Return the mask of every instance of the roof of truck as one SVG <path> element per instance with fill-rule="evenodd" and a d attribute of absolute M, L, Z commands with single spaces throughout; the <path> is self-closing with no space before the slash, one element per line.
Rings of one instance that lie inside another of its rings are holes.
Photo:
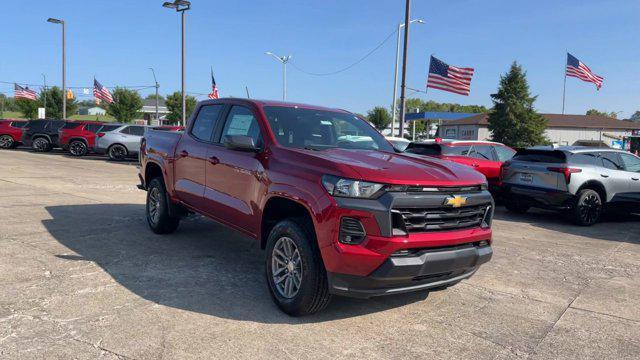
<path fill-rule="evenodd" d="M 252 99 L 242 98 L 221 98 L 219 99 L 205 100 L 201 103 L 213 104 L 218 103 L 223 103 L 227 100 L 239 101 L 240 102 L 250 103 L 261 106 L 270 106 L 291 107 L 295 107 L 311 109 L 329 111 L 336 111 L 348 113 L 349 112 L 341 109 L 325 107 L 316 105 L 283 101 L 273 100 Z"/>

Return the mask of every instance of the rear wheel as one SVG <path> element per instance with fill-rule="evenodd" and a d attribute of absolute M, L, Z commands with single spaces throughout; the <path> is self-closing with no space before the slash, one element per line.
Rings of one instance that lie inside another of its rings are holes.
<path fill-rule="evenodd" d="M 78 157 L 86 155 L 88 151 L 87 145 L 83 141 L 79 140 L 73 140 L 69 145 L 69 153 L 73 156 L 78 156 Z"/>
<path fill-rule="evenodd" d="M 116 144 L 109 147 L 108 152 L 109 159 L 115 161 L 120 161 L 125 159 L 128 153 L 127 149 L 122 145 L 118 144 Z"/>
<path fill-rule="evenodd" d="M 33 139 L 32 144 L 32 149 L 37 152 L 46 152 L 50 151 L 52 147 L 50 141 L 46 138 L 41 137 L 39 138 Z"/>
<path fill-rule="evenodd" d="M 12 137 L 8 135 L 3 135 L 1 136 L 0 137 L 0 149 L 10 149 L 14 147 L 15 145 L 15 143 Z"/>
<path fill-rule="evenodd" d="M 177 228 L 180 221 L 180 217 L 171 216 L 169 213 L 169 208 L 170 204 L 163 181 L 159 178 L 155 178 L 150 181 L 147 191 L 146 208 L 146 217 L 148 225 L 154 233 L 161 234 L 168 234 L 174 232 Z"/>
<path fill-rule="evenodd" d="M 316 239 L 311 230 L 300 220 L 288 219 L 280 222 L 271 230 L 267 243 L 266 260 L 266 276 L 271 294 L 277 306 L 284 312 L 292 316 L 301 316 L 315 313 L 326 307 L 331 298 L 328 287 L 327 276 L 318 248 L 314 243 Z"/>
<path fill-rule="evenodd" d="M 508 210 L 515 213 L 522 214 L 526 213 L 529 209 L 530 208 L 529 204 L 524 201 L 521 200 L 516 198 L 511 198 L 504 200 L 504 204 L 507 209 Z"/>
<path fill-rule="evenodd" d="M 597 191 L 589 189 L 583 189 L 578 192 L 576 203 L 572 210 L 573 221 L 577 224 L 583 226 L 590 226 L 596 223 L 599 219 L 602 213 L 603 206 L 602 203 L 602 199 Z"/>

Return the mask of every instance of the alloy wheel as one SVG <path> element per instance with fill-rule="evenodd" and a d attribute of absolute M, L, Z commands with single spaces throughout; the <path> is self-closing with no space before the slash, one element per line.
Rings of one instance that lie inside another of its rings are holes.
<path fill-rule="evenodd" d="M 123 146 L 117 145 L 115 145 L 111 147 L 110 152 L 109 151 L 111 159 L 119 160 L 123 159 L 126 155 L 126 151 Z"/>
<path fill-rule="evenodd" d="M 4 136 L 0 136 L 0 148 L 5 149 L 9 149 L 13 147 L 14 143 L 13 139 L 11 136 L 7 135 L 2 135 Z"/>
<path fill-rule="evenodd" d="M 44 152 L 48 150 L 48 147 L 49 145 L 47 140 L 43 138 L 38 138 L 34 140 L 33 141 L 33 146 L 36 151 Z"/>
<path fill-rule="evenodd" d="M 77 156 L 81 156 L 85 154 L 86 152 L 86 146 L 83 142 L 79 141 L 75 141 L 71 143 L 69 150 L 72 155 Z"/>
<path fill-rule="evenodd" d="M 157 224 L 160 214 L 160 201 L 161 197 L 160 190 L 156 187 L 154 187 L 149 190 L 149 200 L 148 209 L 150 218 L 154 224 Z"/>
<path fill-rule="evenodd" d="M 596 194 L 589 194 L 583 198 L 579 205 L 579 210 L 580 216 L 585 223 L 591 224 L 595 222 L 599 218 L 602 204 L 599 198 Z"/>
<path fill-rule="evenodd" d="M 271 257 L 271 270 L 274 285 L 280 295 L 289 299 L 294 298 L 298 293 L 300 289 L 302 281 L 302 260 L 298 249 L 294 241 L 288 237 L 281 237 L 275 244 Z"/>

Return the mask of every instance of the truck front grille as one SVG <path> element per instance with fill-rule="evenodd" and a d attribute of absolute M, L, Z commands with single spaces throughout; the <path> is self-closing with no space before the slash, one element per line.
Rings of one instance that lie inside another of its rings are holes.
<path fill-rule="evenodd" d="M 491 206 L 485 205 L 472 206 L 457 208 L 399 208 L 392 211 L 400 216 L 393 216 L 393 228 L 401 230 L 408 233 L 459 229 L 475 227 L 490 223 L 490 218 Z"/>

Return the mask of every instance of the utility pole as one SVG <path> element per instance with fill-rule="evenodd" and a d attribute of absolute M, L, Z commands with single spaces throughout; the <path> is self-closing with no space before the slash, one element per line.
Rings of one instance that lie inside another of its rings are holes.
<path fill-rule="evenodd" d="M 62 25 L 62 89 L 63 95 L 62 97 L 63 101 L 62 110 L 62 114 L 63 120 L 66 119 L 66 98 L 67 94 L 66 87 L 66 48 L 65 21 L 63 20 L 53 18 L 49 18 L 47 21 L 51 23 L 60 24 Z"/>
<path fill-rule="evenodd" d="M 191 4 L 190 1 L 182 0 L 176 0 L 173 2 L 165 2 L 162 7 L 173 9 L 181 13 L 181 22 L 182 36 L 181 55 L 182 63 L 181 67 L 182 83 L 181 87 L 182 97 L 182 126 L 186 126 L 186 101 L 185 78 L 185 45 L 186 17 L 185 12 L 190 9 Z"/>
<path fill-rule="evenodd" d="M 411 0 L 406 0 L 405 19 L 404 47 L 403 52 L 402 76 L 401 85 L 400 110 L 399 124 L 400 126 L 400 137 L 404 137 L 404 128 L 405 106 L 406 100 L 405 96 L 406 92 L 406 75 L 408 56 L 408 45 L 410 25 L 410 12 Z"/>
<path fill-rule="evenodd" d="M 47 88 L 46 85 L 46 75 L 42 73 L 44 85 L 43 99 L 43 103 L 45 110 L 45 119 L 46 117 L 46 102 L 47 104 L 46 93 Z"/>

